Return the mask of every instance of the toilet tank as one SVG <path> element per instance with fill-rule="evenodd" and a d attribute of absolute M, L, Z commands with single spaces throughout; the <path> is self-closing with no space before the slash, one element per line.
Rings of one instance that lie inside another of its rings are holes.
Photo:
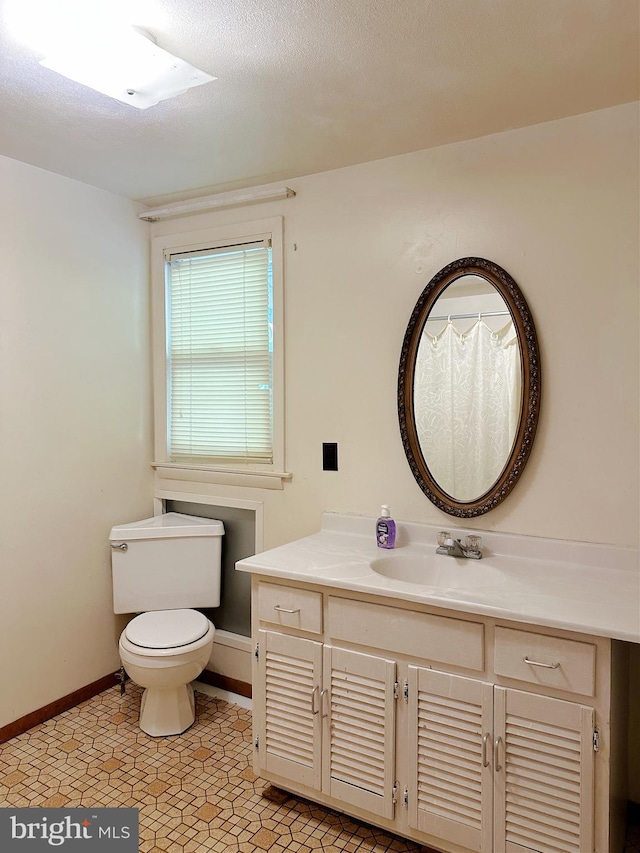
<path fill-rule="evenodd" d="M 114 613 L 128 613 L 172 609 L 217 607 L 220 603 L 221 575 L 221 544 L 224 528 L 222 521 L 171 512 L 136 522 L 114 526 L 110 532 L 114 609 Z"/>

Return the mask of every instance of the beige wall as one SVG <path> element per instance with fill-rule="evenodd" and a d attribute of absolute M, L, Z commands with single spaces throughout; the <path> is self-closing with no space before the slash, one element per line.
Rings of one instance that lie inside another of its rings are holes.
<path fill-rule="evenodd" d="M 466 526 L 548 537 L 638 545 L 638 115 L 636 106 L 626 106 L 290 181 L 298 196 L 294 199 L 153 224 L 153 235 L 284 214 L 286 247 L 287 468 L 294 476 L 282 491 L 262 492 L 222 486 L 199 487 L 210 495 L 264 500 L 266 548 L 317 530 L 323 509 L 376 516 L 381 503 L 390 503 L 395 518 L 451 525 L 452 521 L 429 502 L 411 477 L 399 435 L 396 410 L 397 365 L 404 332 L 414 303 L 433 274 L 453 259 L 476 254 L 499 263 L 515 278 L 527 298 L 539 332 L 544 380 L 541 420 L 533 453 L 521 480 L 504 505 Z M 339 472 L 321 471 L 321 442 L 339 442 Z"/>
<path fill-rule="evenodd" d="M 6 158 L 0 158 L 0 233 L 2 266 L 0 276 L 0 609 L 0 727 L 117 669 L 117 624 L 112 609 L 108 531 L 115 522 L 151 514 L 148 324 L 148 268 L 147 227 L 138 222 L 132 202 Z"/>

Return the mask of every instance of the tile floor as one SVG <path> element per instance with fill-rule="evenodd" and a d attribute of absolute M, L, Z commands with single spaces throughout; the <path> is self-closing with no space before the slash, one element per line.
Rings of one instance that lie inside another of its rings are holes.
<path fill-rule="evenodd" d="M 390 851 L 429 853 L 427 849 L 270 787 L 252 772 L 251 710 L 198 691 L 196 724 L 180 737 L 152 738 L 140 731 L 137 722 L 141 689 L 129 683 L 124 698 L 115 687 L 0 746 L 0 807 L 138 807 L 140 811 L 140 853 L 194 853 L 207 850 L 216 853 L 285 853 L 312 853 L 384 853 Z M 640 853 L 640 826 L 630 826 L 624 853 Z"/>
<path fill-rule="evenodd" d="M 272 788 L 252 772 L 251 711 L 197 691 L 197 723 L 180 737 L 150 738 L 137 725 L 140 689 L 129 682 L 124 698 L 115 687 L 0 746 L 0 807 L 138 807 L 140 811 L 140 853 L 194 853 L 199 850 L 220 853 L 260 853 L 264 851 L 302 853 L 382 853 L 386 851 L 424 851 L 428 850 Z"/>

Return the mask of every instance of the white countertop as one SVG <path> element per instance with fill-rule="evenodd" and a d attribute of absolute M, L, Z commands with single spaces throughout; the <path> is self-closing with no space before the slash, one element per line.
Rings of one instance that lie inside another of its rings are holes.
<path fill-rule="evenodd" d="M 321 532 L 237 562 L 238 570 L 271 577 L 378 595 L 392 599 L 418 602 L 449 610 L 455 610 L 640 643 L 640 565 L 638 549 L 471 530 L 464 531 L 447 526 L 456 539 L 468 532 L 483 535 L 484 557 L 478 561 L 435 554 L 438 526 L 399 522 L 395 550 L 383 550 L 375 545 L 375 519 L 330 513 L 323 514 Z M 426 581 L 418 583 L 396 580 L 374 571 L 372 564 L 390 557 L 400 563 L 424 564 Z"/>

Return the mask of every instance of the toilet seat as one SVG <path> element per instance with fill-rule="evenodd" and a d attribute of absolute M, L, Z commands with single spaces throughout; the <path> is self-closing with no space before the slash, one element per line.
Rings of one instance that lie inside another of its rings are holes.
<path fill-rule="evenodd" d="M 211 624 L 207 618 L 200 612 L 189 609 L 150 611 L 139 615 L 129 622 L 123 633 L 127 640 L 132 644 L 141 648 L 158 650 L 178 648 L 192 644 L 203 638 L 207 633 Z"/>

